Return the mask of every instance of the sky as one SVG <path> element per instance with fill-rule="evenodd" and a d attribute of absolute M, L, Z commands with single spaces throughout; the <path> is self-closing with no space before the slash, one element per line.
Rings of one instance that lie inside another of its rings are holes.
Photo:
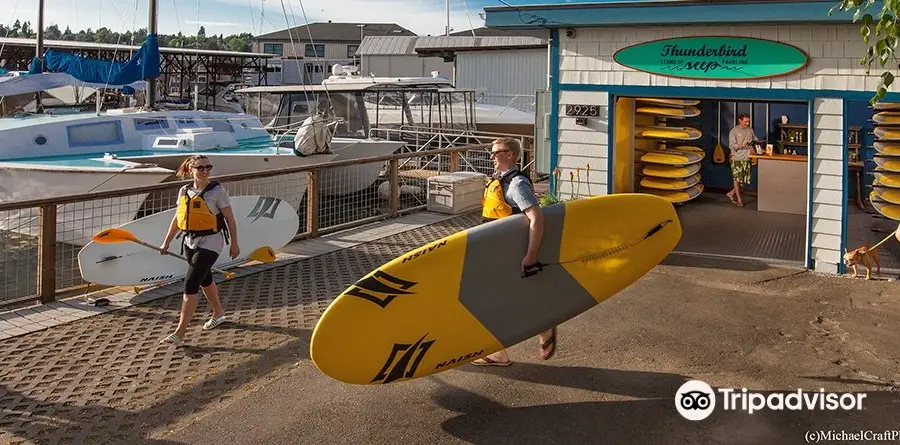
<path fill-rule="evenodd" d="M 373 23 L 396 23 L 420 35 L 443 35 L 446 23 L 446 0 L 159 0 L 159 32 L 165 34 L 195 34 L 202 23 L 208 35 L 215 34 L 227 35 L 246 32 L 257 35 L 318 21 Z M 132 30 L 148 26 L 148 0 L 45 0 L 45 26 L 58 25 L 62 31 L 67 25 L 74 31 L 81 29 L 106 27 L 118 31 Z M 479 15 L 485 6 L 498 6 L 535 3 L 570 3 L 570 0 L 450 0 L 450 16 L 451 32 L 481 27 L 485 23 Z M 1 0 L 4 4 L 4 15 L 0 21 L 9 26 L 17 19 L 31 22 L 33 27 L 37 21 L 37 0 Z"/>

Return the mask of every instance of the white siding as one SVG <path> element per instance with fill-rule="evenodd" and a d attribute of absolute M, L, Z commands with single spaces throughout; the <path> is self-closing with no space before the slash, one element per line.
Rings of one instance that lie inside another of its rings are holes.
<path fill-rule="evenodd" d="M 873 70 L 868 77 L 858 61 L 865 53 L 866 49 L 858 33 L 858 24 L 841 25 L 804 25 L 708 27 L 704 26 L 686 27 L 598 28 L 578 28 L 575 38 L 566 37 L 563 32 L 560 36 L 560 55 L 561 83 L 589 83 L 617 85 L 679 86 L 850 90 L 859 91 L 874 91 L 880 70 Z M 618 64 L 613 59 L 613 54 L 619 49 L 657 39 L 693 36 L 717 36 L 722 35 L 763 38 L 793 45 L 809 54 L 810 62 L 803 70 L 788 76 L 766 79 L 743 81 L 713 81 L 669 78 L 636 71 Z"/>
<path fill-rule="evenodd" d="M 820 272 L 837 273 L 841 257 L 841 235 L 844 223 L 843 219 L 842 192 L 843 158 L 845 154 L 842 135 L 845 134 L 843 114 L 843 101 L 839 99 L 816 99 L 813 104 L 814 118 L 813 183 L 812 200 L 814 208 L 812 222 L 812 258 L 815 262 L 815 269 Z"/>
<path fill-rule="evenodd" d="M 564 91 L 560 92 L 558 159 L 557 165 L 559 172 L 558 194 L 561 199 L 567 199 L 573 196 L 580 197 L 606 194 L 608 179 L 608 158 L 609 154 L 608 139 L 609 123 L 608 94 L 604 92 L 581 92 Z M 601 106 L 601 115 L 596 118 L 588 118 L 585 126 L 575 125 L 575 118 L 565 116 L 565 108 L 566 104 L 588 104 Z"/>
<path fill-rule="evenodd" d="M 527 49 L 525 50 L 501 50 L 462 52 L 457 53 L 457 61 L 456 86 L 460 88 L 483 90 L 486 96 L 479 102 L 497 105 L 510 105 L 518 109 L 533 110 L 536 90 L 547 90 L 548 49 Z"/>
<path fill-rule="evenodd" d="M 361 74 L 366 75 L 373 74 L 378 77 L 430 77 L 432 71 L 438 71 L 440 76 L 449 79 L 453 76 L 453 63 L 444 62 L 442 58 L 432 57 L 425 58 L 414 55 L 363 55 L 361 63 Z"/>

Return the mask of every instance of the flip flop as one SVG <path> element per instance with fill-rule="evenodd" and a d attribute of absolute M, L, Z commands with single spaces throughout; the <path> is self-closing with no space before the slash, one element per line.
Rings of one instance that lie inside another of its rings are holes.
<path fill-rule="evenodd" d="M 497 361 L 489 358 L 488 356 L 481 358 L 471 362 L 473 365 L 480 366 L 499 366 L 504 367 L 509 366 L 513 363 L 510 361 Z"/>
<path fill-rule="evenodd" d="M 737 203 L 734 197 L 728 194 L 724 195 L 732 202 L 730 203 L 737 205 Z"/>
<path fill-rule="evenodd" d="M 554 356 L 556 351 L 556 340 L 557 328 L 553 327 L 550 338 L 545 342 L 541 343 L 540 347 L 541 351 L 540 360 L 548 360 Z M 550 345 L 552 348 L 548 354 L 545 352 Z"/>

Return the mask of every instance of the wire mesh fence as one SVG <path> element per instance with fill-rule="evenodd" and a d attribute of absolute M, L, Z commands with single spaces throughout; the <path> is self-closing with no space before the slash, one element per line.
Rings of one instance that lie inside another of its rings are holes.
<path fill-rule="evenodd" d="M 226 189 L 230 196 L 253 195 L 274 196 L 291 205 L 298 213 L 300 224 L 297 237 L 312 236 L 352 226 L 398 216 L 409 211 L 428 209 L 428 178 L 456 171 L 476 172 L 489 176 L 493 168 L 489 157 L 490 143 L 475 145 L 460 145 L 374 157 L 215 177 Z M 0 203 L 0 306 L 36 299 L 47 302 L 69 295 L 102 288 L 83 281 L 78 260 L 78 252 L 100 231 L 165 211 L 174 212 L 178 190 L 190 181 L 172 181 L 154 185 L 21 202 Z M 159 239 L 164 236 L 166 227 L 160 227 Z"/>

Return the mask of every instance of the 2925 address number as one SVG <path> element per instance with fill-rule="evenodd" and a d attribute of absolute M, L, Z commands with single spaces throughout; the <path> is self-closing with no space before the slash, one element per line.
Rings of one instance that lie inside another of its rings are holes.
<path fill-rule="evenodd" d="M 565 112 L 565 116 L 592 117 L 600 117 L 600 106 L 594 105 L 566 105 Z"/>

